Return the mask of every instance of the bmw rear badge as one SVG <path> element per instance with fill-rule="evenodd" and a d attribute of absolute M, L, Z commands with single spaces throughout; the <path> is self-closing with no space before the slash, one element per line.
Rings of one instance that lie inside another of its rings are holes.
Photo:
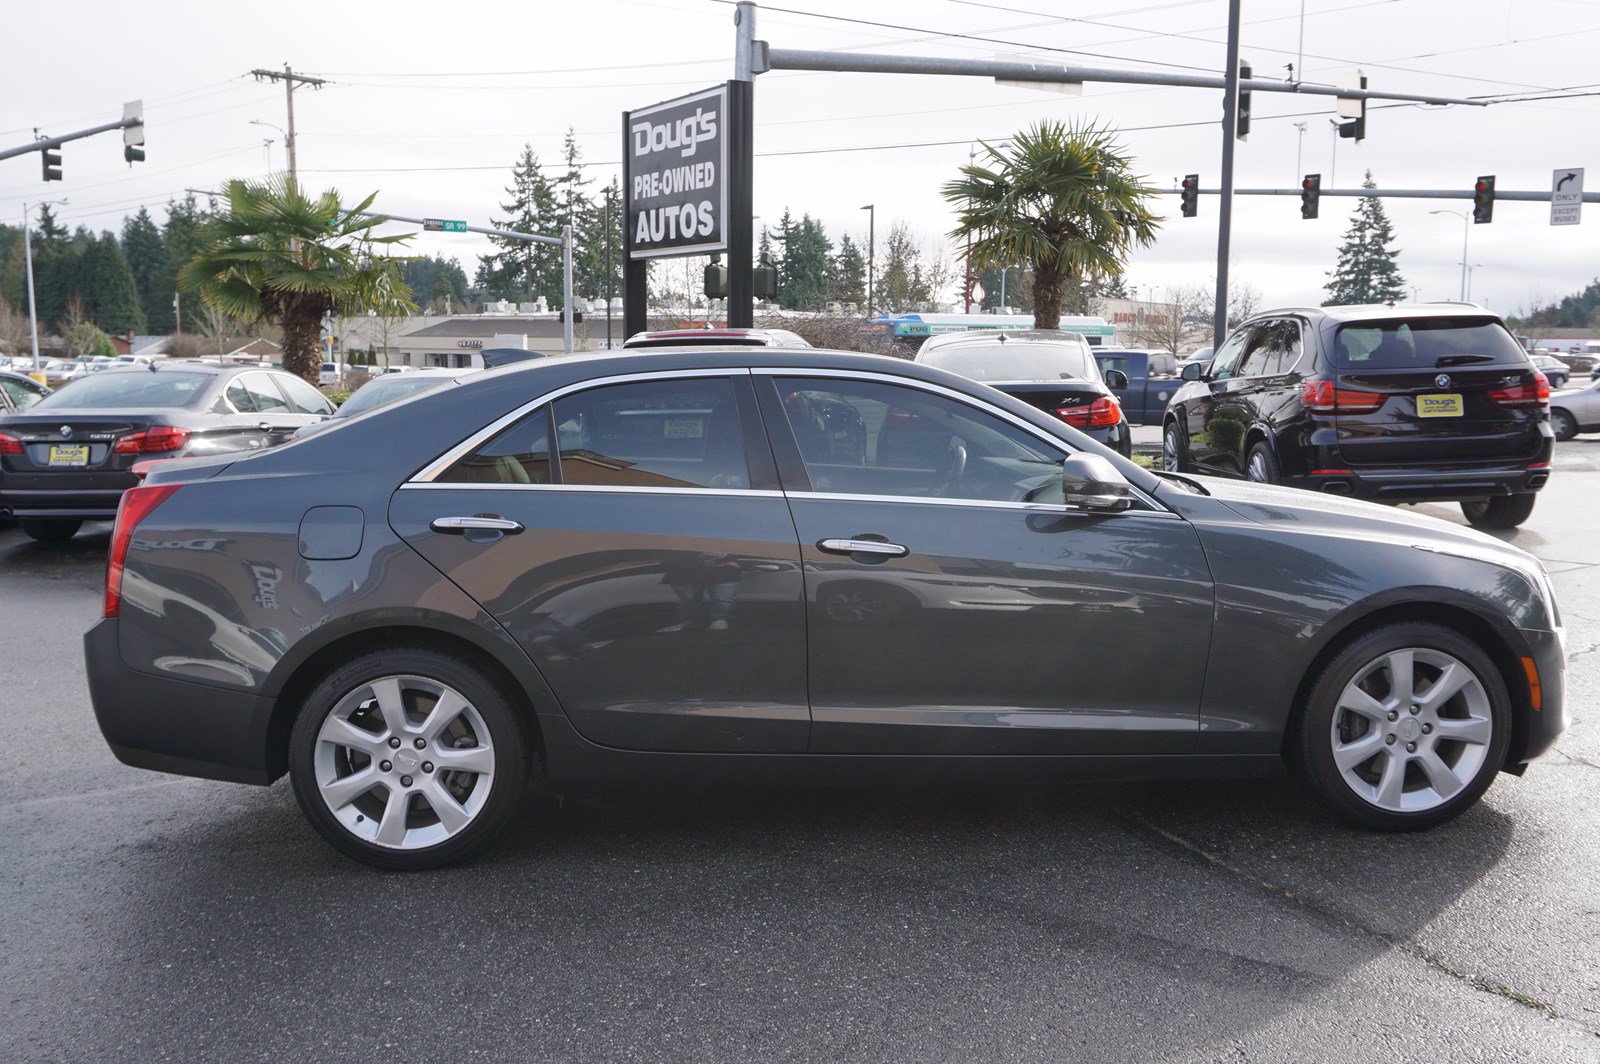
<path fill-rule="evenodd" d="M 70 426 L 62 425 L 59 430 L 59 433 L 62 438 L 70 438 L 72 430 Z"/>
<path fill-rule="evenodd" d="M 1443 388 L 1449 387 L 1451 380 L 1450 376 L 1446 374 L 1440 374 L 1435 378 L 1435 382 L 1438 387 Z"/>

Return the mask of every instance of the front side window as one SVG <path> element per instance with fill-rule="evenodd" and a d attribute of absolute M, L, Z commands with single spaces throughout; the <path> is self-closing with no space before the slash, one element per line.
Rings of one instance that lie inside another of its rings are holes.
<path fill-rule="evenodd" d="M 681 380 L 647 381 L 603 386 L 560 398 L 554 403 L 562 483 L 573 485 L 686 488 L 748 488 L 750 484 L 738 409 L 731 381 L 725 378 L 692 378 Z"/>
<path fill-rule="evenodd" d="M 1212 361 L 1206 378 L 1211 381 L 1222 381 L 1230 379 L 1236 375 L 1236 367 L 1247 342 L 1253 335 L 1255 330 L 1255 326 L 1247 326 L 1235 332 L 1224 344 Z"/>
<path fill-rule="evenodd" d="M 813 491 L 844 494 L 1014 502 L 1042 501 L 1053 485 L 1059 497 L 1061 454 L 1011 423 L 955 400 L 910 387 L 859 380 L 776 377 L 775 384 Z"/>

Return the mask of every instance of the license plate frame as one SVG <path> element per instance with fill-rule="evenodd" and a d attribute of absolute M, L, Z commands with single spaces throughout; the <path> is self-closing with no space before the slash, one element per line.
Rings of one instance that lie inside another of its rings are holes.
<path fill-rule="evenodd" d="M 1462 417 L 1464 413 L 1463 397 L 1461 393 L 1429 393 L 1416 396 L 1417 414 L 1419 418 L 1441 418 Z"/>
<path fill-rule="evenodd" d="M 89 465 L 91 453 L 90 444 L 51 444 L 48 449 L 46 466 L 53 468 L 81 468 Z"/>

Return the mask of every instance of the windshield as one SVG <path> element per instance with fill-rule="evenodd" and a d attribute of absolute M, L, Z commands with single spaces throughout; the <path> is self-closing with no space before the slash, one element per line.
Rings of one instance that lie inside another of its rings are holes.
<path fill-rule="evenodd" d="M 931 352 L 922 360 L 925 364 L 948 370 L 978 381 L 1052 380 L 1070 378 L 1097 379 L 1099 374 L 1086 348 L 1070 343 L 997 343 L 991 345 L 969 346 Z"/>
<path fill-rule="evenodd" d="M 403 398 L 437 387 L 452 379 L 444 376 L 422 376 L 401 374 L 375 381 L 362 387 L 338 409 L 335 416 L 341 418 L 350 417 L 397 401 Z"/>
<path fill-rule="evenodd" d="M 180 408 L 191 403 L 213 378 L 209 374 L 158 372 L 140 370 L 98 374 L 77 379 L 38 403 L 35 409 L 50 408 L 102 409 L 117 408 Z"/>
<path fill-rule="evenodd" d="M 1348 324 L 1338 329 L 1333 347 L 1337 368 L 1349 370 L 1380 369 L 1430 369 L 1449 366 L 1526 363 L 1527 357 L 1510 333 L 1496 320 L 1465 320 L 1457 318 L 1424 318 Z"/>

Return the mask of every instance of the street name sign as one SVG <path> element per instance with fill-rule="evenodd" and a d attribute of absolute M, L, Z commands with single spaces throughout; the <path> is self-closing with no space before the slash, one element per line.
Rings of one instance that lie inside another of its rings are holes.
<path fill-rule="evenodd" d="M 624 168 L 628 256 L 634 259 L 719 252 L 727 249 L 729 187 L 727 177 L 729 149 L 728 88 L 724 85 L 629 112 L 625 121 Z"/>
<path fill-rule="evenodd" d="M 463 220 L 440 219 L 434 218 L 423 218 L 424 231 L 467 232 L 467 222 Z"/>
<path fill-rule="evenodd" d="M 1584 168 L 1555 169 L 1552 178 L 1551 207 L 1550 225 L 1580 225 L 1583 199 Z"/>

